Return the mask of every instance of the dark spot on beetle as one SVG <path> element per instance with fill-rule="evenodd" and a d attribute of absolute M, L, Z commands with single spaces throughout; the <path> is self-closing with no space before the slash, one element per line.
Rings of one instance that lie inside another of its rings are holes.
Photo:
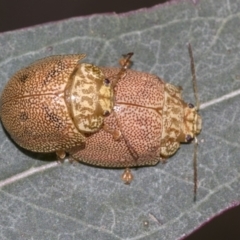
<path fill-rule="evenodd" d="M 27 74 L 23 74 L 19 76 L 19 80 L 23 83 L 25 83 L 28 77 L 28 75 Z"/>
<path fill-rule="evenodd" d="M 28 118 L 28 114 L 25 112 L 21 112 L 19 116 L 20 121 L 23 122 L 27 120 Z"/>
<path fill-rule="evenodd" d="M 106 78 L 105 80 L 104 78 L 104 83 L 107 87 L 110 83 L 110 80 Z"/>
<path fill-rule="evenodd" d="M 188 103 L 188 107 L 190 108 L 194 108 L 194 105 L 192 103 Z"/>
<path fill-rule="evenodd" d="M 190 143 L 193 139 L 194 138 L 190 135 L 186 135 L 186 139 L 185 137 L 187 143 Z"/>
<path fill-rule="evenodd" d="M 43 84 L 46 85 L 52 81 L 59 73 L 56 69 L 52 69 L 54 70 L 49 71 L 46 75 L 43 81 Z"/>
<path fill-rule="evenodd" d="M 106 117 L 110 115 L 110 112 L 107 110 L 106 109 L 103 113 L 103 117 L 104 116 Z"/>
<path fill-rule="evenodd" d="M 67 66 L 66 65 L 61 59 L 60 61 L 56 62 L 51 70 L 47 73 L 46 74 L 46 75 L 43 81 L 43 84 L 46 85 L 49 83 L 61 74 L 62 70 L 63 72 Z"/>
<path fill-rule="evenodd" d="M 63 60 L 61 60 L 57 62 L 57 67 L 59 71 L 61 71 L 65 70 L 65 69 L 67 66 Z"/>
<path fill-rule="evenodd" d="M 61 129 L 63 126 L 62 118 L 60 117 L 49 109 L 47 106 L 43 106 L 43 108 L 46 114 L 46 117 L 47 121 L 52 122 L 50 123 L 54 123 L 54 127 L 58 129 Z"/>

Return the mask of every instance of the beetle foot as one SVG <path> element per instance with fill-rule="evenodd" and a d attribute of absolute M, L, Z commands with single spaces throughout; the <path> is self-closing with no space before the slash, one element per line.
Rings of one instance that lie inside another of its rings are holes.
<path fill-rule="evenodd" d="M 103 126 L 104 131 L 105 131 L 112 135 L 114 140 L 117 141 L 119 141 L 121 137 L 121 135 L 122 135 L 120 130 L 114 129 L 111 128 L 106 125 Z"/>
<path fill-rule="evenodd" d="M 132 61 L 129 59 L 132 57 L 133 53 L 131 52 L 132 53 L 124 54 L 123 56 L 119 61 L 120 66 L 125 69 L 130 68 L 132 64 Z"/>
<path fill-rule="evenodd" d="M 56 150 L 56 154 L 59 162 L 63 163 L 65 159 L 66 155 L 66 152 L 62 150 L 58 150 L 57 152 Z"/>
<path fill-rule="evenodd" d="M 113 130 L 112 136 L 113 134 L 113 138 L 115 141 L 119 141 L 121 137 L 121 132 L 122 131 L 118 130 L 114 129 L 116 130 Z"/>
<path fill-rule="evenodd" d="M 132 175 L 131 169 L 127 168 L 126 168 L 123 173 L 121 177 L 124 183 L 128 185 L 132 182 L 133 178 L 133 173 Z"/>

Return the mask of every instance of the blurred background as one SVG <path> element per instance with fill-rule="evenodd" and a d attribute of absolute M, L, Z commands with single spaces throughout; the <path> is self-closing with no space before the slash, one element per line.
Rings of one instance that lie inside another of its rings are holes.
<path fill-rule="evenodd" d="M 35 25 L 64 19 L 79 16 L 84 16 L 99 13 L 109 13 L 113 12 L 118 13 L 122 13 L 143 8 L 151 7 L 157 4 L 169 2 L 165 0 L 131 0 L 111 1 L 103 0 L 99 1 L 95 0 L 43 0 L 39 1 L 29 0 L 14 1 L 6 0 L 0 0 L 0 33 L 2 32 L 14 30 Z M 229 210 L 207 223 L 184 240 L 211 240 L 216 239 L 221 240 L 232 239 L 240 239 L 240 207 L 236 207 Z"/>
<path fill-rule="evenodd" d="M 40 0 L 42 1 L 26 0 L 15 1 L 7 0 L 0 0 L 0 32 L 12 30 L 43 23 L 60 20 L 72 17 L 90 15 L 96 13 L 101 13 L 112 12 L 121 13 L 141 8 L 145 8 L 150 7 L 163 2 L 168 2 L 161 0 L 135 0 L 127 1 L 129 0 L 111 1 L 103 0 L 99 1 L 95 0 Z"/>

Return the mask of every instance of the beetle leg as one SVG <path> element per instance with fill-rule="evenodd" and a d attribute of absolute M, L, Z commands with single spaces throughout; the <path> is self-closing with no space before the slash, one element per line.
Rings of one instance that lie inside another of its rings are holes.
<path fill-rule="evenodd" d="M 133 53 L 131 52 L 129 53 L 125 55 L 124 54 L 122 60 L 121 58 L 119 62 L 121 66 L 120 72 L 119 70 L 118 74 L 114 75 L 111 80 L 112 86 L 115 87 L 120 79 L 125 75 L 126 71 L 130 66 L 133 63 L 130 60 L 130 59 L 133 55 Z"/>
<path fill-rule="evenodd" d="M 121 131 L 116 129 L 113 129 L 106 125 L 104 125 L 103 128 L 103 130 L 111 134 L 112 135 L 114 140 L 116 141 L 120 140 L 121 136 Z"/>
<path fill-rule="evenodd" d="M 66 152 L 62 150 L 58 150 L 57 152 L 56 150 L 56 154 L 59 161 L 63 163 L 66 156 Z"/>
<path fill-rule="evenodd" d="M 124 183 L 126 184 L 130 184 L 131 183 L 133 179 L 133 175 L 130 168 L 126 168 L 123 173 L 121 177 Z"/>
<path fill-rule="evenodd" d="M 132 66 L 132 61 L 130 61 L 130 57 L 131 58 L 133 54 L 132 52 L 124 55 L 123 54 L 123 59 L 122 57 L 119 61 L 120 66 L 124 68 L 125 69 L 130 68 L 131 64 Z"/>

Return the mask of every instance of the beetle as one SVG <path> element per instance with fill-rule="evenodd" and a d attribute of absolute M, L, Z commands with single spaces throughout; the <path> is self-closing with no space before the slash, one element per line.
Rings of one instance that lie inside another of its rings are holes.
<path fill-rule="evenodd" d="M 114 90 L 115 94 L 113 110 L 109 116 L 104 119 L 104 127 L 100 129 L 96 134 L 93 134 L 86 139 L 86 143 L 84 147 L 77 147 L 70 150 L 70 154 L 73 159 L 93 165 L 102 167 L 125 168 L 122 178 L 125 183 L 130 183 L 133 177 L 129 168 L 150 165 L 154 165 L 159 162 L 164 162 L 178 150 L 181 143 L 190 143 L 201 131 L 202 121 L 197 109 L 199 108 L 190 103 L 185 103 L 182 98 L 182 89 L 166 82 L 153 74 L 127 69 L 124 75 L 118 80 Z M 106 77 L 112 81 L 119 71 L 118 67 L 100 67 Z M 126 59 L 128 66 L 129 54 Z"/>
<path fill-rule="evenodd" d="M 78 145 L 84 144 L 87 134 L 95 132 L 102 126 L 104 116 L 109 114 L 112 110 L 113 106 L 113 89 L 110 83 L 104 76 L 102 71 L 96 65 L 78 62 L 85 57 L 85 54 L 77 55 L 58 55 L 45 58 L 37 61 L 29 66 L 18 71 L 10 80 L 3 91 L 0 101 L 0 112 L 2 123 L 13 139 L 18 144 L 22 147 L 35 152 L 51 152 L 55 151 L 60 158 L 64 158 L 66 150 Z"/>
<path fill-rule="evenodd" d="M 67 151 L 72 159 L 96 166 L 116 168 L 125 168 L 122 178 L 126 183 L 130 183 L 133 177 L 129 167 L 134 167 L 157 164 L 159 161 L 163 162 L 177 151 L 181 142 L 187 143 L 192 141 L 201 131 L 201 118 L 198 112 L 198 107 L 184 102 L 181 95 L 182 89 L 166 82 L 155 75 L 130 69 L 132 53 L 128 53 L 120 62 L 121 67 L 98 67 L 94 65 L 80 62 L 85 56 L 84 54 L 72 55 L 53 56 L 40 60 L 17 72 L 10 80 L 3 91 L 0 101 L 0 112 L 2 123 L 15 142 L 24 148 L 37 152 L 56 152 L 59 158 L 64 159 Z"/>

